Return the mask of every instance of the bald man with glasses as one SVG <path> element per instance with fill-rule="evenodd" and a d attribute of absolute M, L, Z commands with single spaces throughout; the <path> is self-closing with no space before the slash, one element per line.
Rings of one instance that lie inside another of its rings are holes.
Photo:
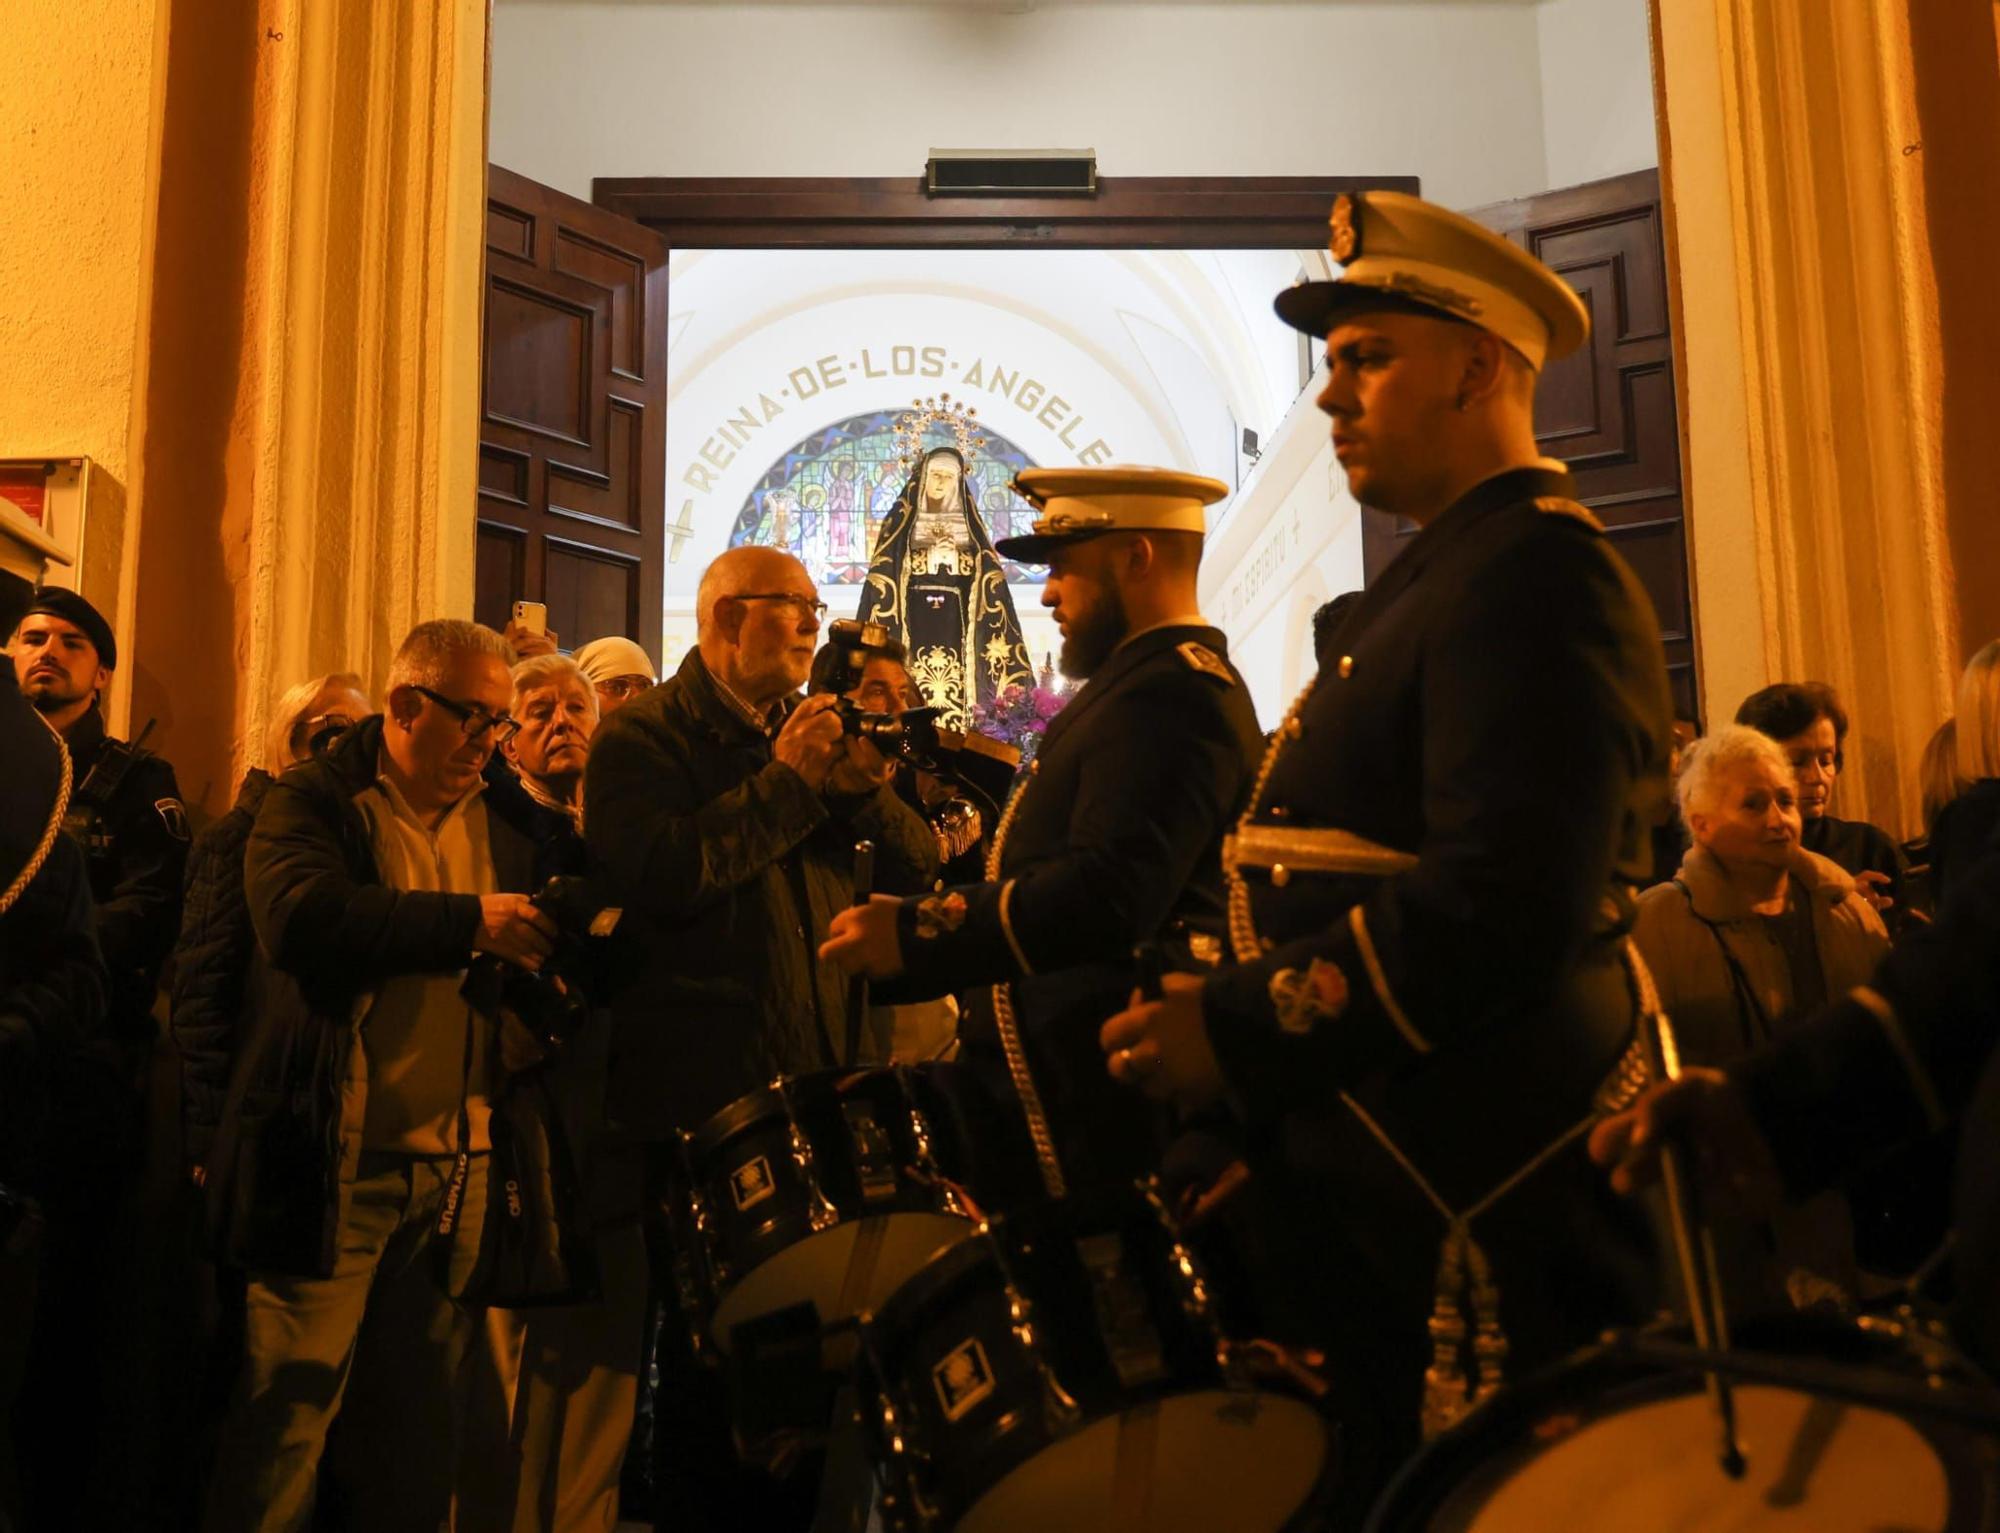
<path fill-rule="evenodd" d="M 615 1127 L 648 1146 L 657 1175 L 670 1159 L 673 1138 L 776 1076 L 832 1067 L 847 1055 L 844 978 L 815 957 L 834 913 L 851 902 L 855 843 L 875 842 L 877 887 L 902 894 L 928 888 L 937 876 L 937 846 L 927 824 L 888 787 L 884 761 L 871 744 L 843 734 L 836 695 L 802 697 L 825 610 L 803 564 L 775 548 L 741 547 L 724 552 L 703 574 L 697 594 L 698 640 L 676 674 L 611 714 L 594 739 L 585 777 L 588 847 L 645 959 L 645 970 L 615 998 L 608 1114 Z M 687 1326 L 671 1320 L 663 1329 L 656 1485 L 662 1519 L 681 1533 L 708 1528 L 781 1528 L 810 1521 L 812 1487 L 802 1474 L 783 1486 L 735 1465 L 720 1402 L 684 1350 Z M 879 1019 L 858 1050 L 867 1061 L 885 1059 L 888 1041 Z"/>

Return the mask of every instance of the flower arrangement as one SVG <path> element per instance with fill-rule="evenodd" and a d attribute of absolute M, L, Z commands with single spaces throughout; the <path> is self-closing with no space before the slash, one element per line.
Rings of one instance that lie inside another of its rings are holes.
<path fill-rule="evenodd" d="M 1048 724 L 1069 701 L 1070 694 L 1045 685 L 1028 686 L 1016 684 L 1004 689 L 990 701 L 977 703 L 972 710 L 973 727 L 980 732 L 1015 746 L 1022 751 L 1021 769 L 1025 771 L 1032 761 Z"/>

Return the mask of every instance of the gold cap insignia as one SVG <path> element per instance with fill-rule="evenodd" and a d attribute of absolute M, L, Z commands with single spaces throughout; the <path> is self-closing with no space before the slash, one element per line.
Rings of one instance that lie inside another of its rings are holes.
<path fill-rule="evenodd" d="M 1360 234 L 1354 200 L 1348 193 L 1335 197 L 1329 217 L 1329 252 L 1333 260 L 1344 266 L 1359 252 Z"/>

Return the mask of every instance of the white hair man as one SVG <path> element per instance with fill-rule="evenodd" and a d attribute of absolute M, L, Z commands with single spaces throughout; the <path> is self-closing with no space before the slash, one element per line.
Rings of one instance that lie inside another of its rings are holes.
<path fill-rule="evenodd" d="M 845 1039 L 846 986 L 814 956 L 834 912 L 851 902 L 854 847 L 863 838 L 876 843 L 878 880 L 901 891 L 924 887 L 936 876 L 938 850 L 926 824 L 884 784 L 883 760 L 871 745 L 843 733 L 838 695 L 802 698 L 825 607 L 800 561 L 774 548 L 740 547 L 725 552 L 702 574 L 697 597 L 698 641 L 673 677 L 621 707 L 598 731 L 585 773 L 589 851 L 645 960 L 645 969 L 615 997 L 609 1113 L 614 1125 L 669 1156 L 675 1135 L 779 1074 L 821 1069 L 855 1051 L 881 1058 L 887 1039 Z M 725 1416 L 702 1397 L 693 1355 L 667 1356 L 687 1328 L 673 1320 L 664 1329 L 657 1485 L 662 1516 L 681 1528 L 701 1528 L 703 1505 L 731 1508 L 721 1526 L 784 1526 L 783 1492 L 735 1465 Z"/>
<path fill-rule="evenodd" d="M 449 1514 L 457 1436 L 455 1383 L 472 1322 L 448 1295 L 469 1278 L 483 1209 L 494 1028 L 460 993 L 475 952 L 534 970 L 550 951 L 551 926 L 526 896 L 546 880 L 554 824 L 506 773 L 485 776 L 493 751 L 518 728 L 510 713 L 512 651 L 496 632 L 465 621 L 418 624 L 391 664 L 385 713 L 364 719 L 268 790 L 251 834 L 244 878 L 252 923 L 270 971 L 212 1148 L 207 1185 L 220 1258 L 247 1271 L 246 1366 L 219 1448 L 206 1526 L 212 1530 L 295 1528 L 308 1517 L 327 1427 L 344 1410 L 371 1441 L 400 1442 L 345 1487 L 358 1527 L 434 1527 Z"/>
<path fill-rule="evenodd" d="M 524 660 L 513 668 L 510 711 L 521 727 L 502 749 L 530 795 L 545 806 L 566 813 L 581 824 L 582 780 L 590 743 L 599 721 L 599 695 L 578 663 L 570 657 L 549 653 Z"/>
<path fill-rule="evenodd" d="M 562 1119 L 594 1251 L 599 1293 L 590 1302 L 487 1309 L 485 1355 L 471 1363 L 471 1431 L 458 1489 L 455 1525 L 466 1533 L 608 1527 L 617 1522 L 621 1474 L 636 1400 L 640 1354 L 631 1341 L 643 1331 L 648 1269 L 640 1219 L 640 1172 L 629 1146 L 604 1133 L 604 1102 L 609 1066 L 609 1016 L 598 1009 L 549 1062 L 540 1077 Z M 502 749 L 532 799 L 582 828 L 582 778 L 599 719 L 599 692 L 578 660 L 541 653 L 513 667 L 511 712 L 522 727 Z"/>

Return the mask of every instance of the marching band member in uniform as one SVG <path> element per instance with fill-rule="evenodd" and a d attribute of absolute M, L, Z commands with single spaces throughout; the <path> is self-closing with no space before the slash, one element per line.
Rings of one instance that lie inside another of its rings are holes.
<path fill-rule="evenodd" d="M 1049 724 L 1037 757 L 996 830 L 985 882 L 902 900 L 882 898 L 836 915 L 821 955 L 877 980 L 898 976 L 897 999 L 914 999 L 977 987 L 961 1030 L 962 1058 L 1011 1075 L 1028 1114 L 1047 1191 L 1145 1174 L 1159 1163 L 1154 1114 L 1107 1081 L 1096 1048 L 1096 1027 L 1130 989 L 1134 944 L 1168 938 L 1170 964 L 1219 957 L 1224 906 L 1217 857 L 1222 836 L 1242 807 L 1262 739 L 1247 688 L 1227 658 L 1224 635 L 1198 614 L 1196 592 L 1206 507 L 1228 493 L 1217 480 L 1162 469 L 1108 467 L 1025 470 L 1016 486 L 1040 511 L 1031 535 L 999 543 L 1006 557 L 1051 566 L 1041 604 L 1053 610 L 1063 635 L 1062 670 L 1088 682 Z"/>
<path fill-rule="evenodd" d="M 1266 1324 L 1283 1340 L 1323 1345 L 1350 1405 L 1345 1494 L 1359 1503 L 1387 1467 L 1500 1385 L 1649 1310 L 1654 1263 L 1643 1223 L 1606 1199 L 1586 1160 L 1583 1136 L 1624 1070 L 1634 1073 L 1635 984 L 1620 960 L 1631 903 L 1613 889 L 1647 868 L 1647 825 L 1665 789 L 1671 714 L 1657 622 L 1642 588 L 1534 438 L 1533 403 L 1540 368 L 1587 340 L 1588 312 L 1556 273 L 1471 221 L 1408 196 L 1371 192 L 1335 203 L 1332 252 L 1344 275 L 1281 294 L 1279 316 L 1325 341 L 1329 375 L 1319 401 L 1357 500 L 1415 520 L 1423 529 L 1340 624 L 1326 668 L 1280 727 L 1243 824 L 1225 848 L 1235 964 L 1202 979 L 1171 977 L 1165 998 L 1120 1012 L 1101 1031 L 1113 1076 L 1188 1107 L 1228 1098 L 1261 1137 L 1248 1186 Z"/>

